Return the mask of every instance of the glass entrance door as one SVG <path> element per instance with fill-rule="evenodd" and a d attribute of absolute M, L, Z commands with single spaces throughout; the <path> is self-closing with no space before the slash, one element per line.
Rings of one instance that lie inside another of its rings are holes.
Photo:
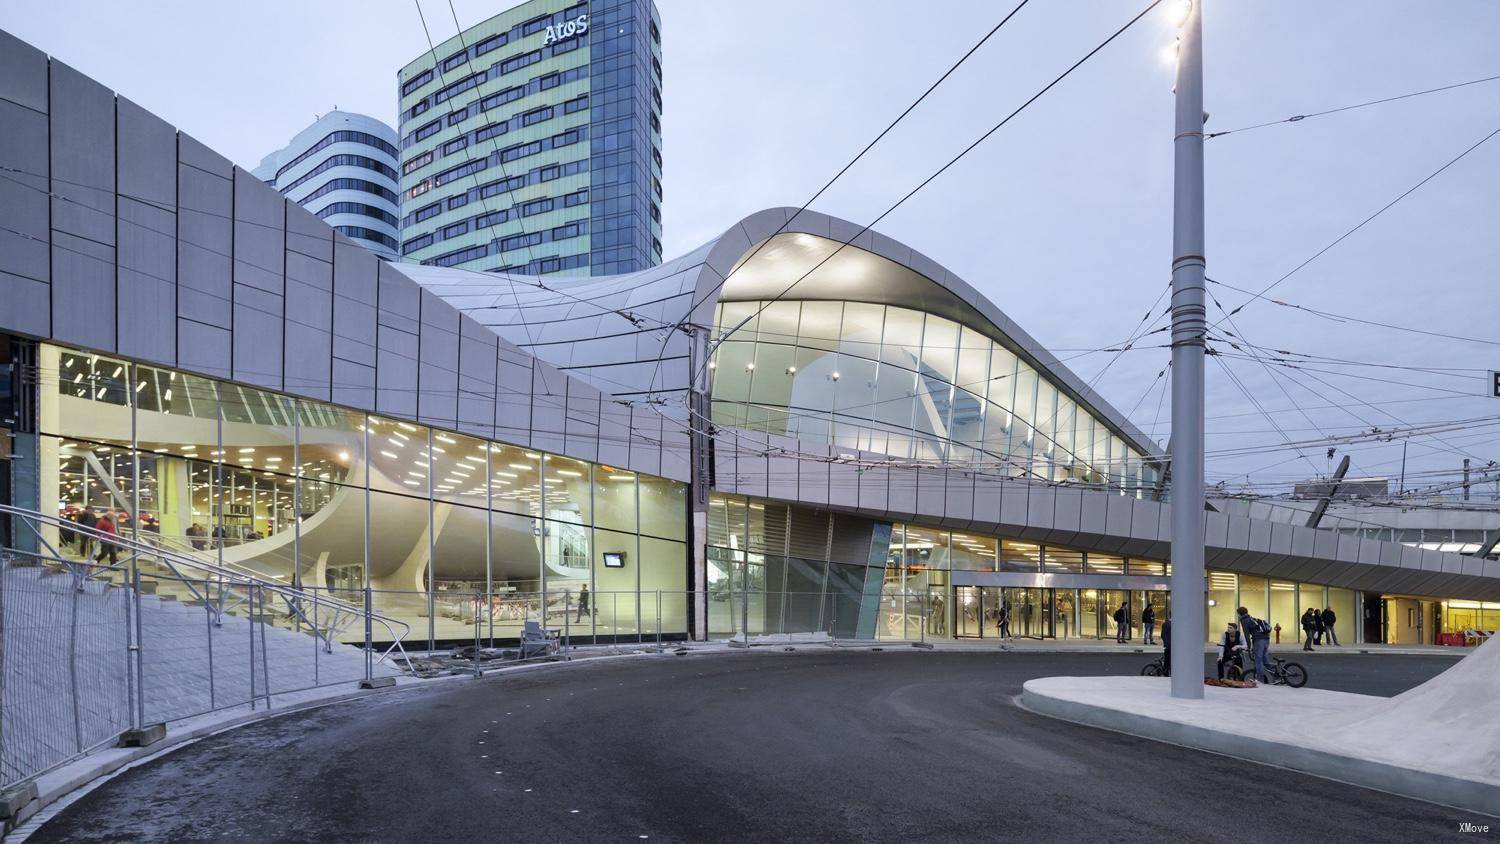
<path fill-rule="evenodd" d="M 982 638 L 984 634 L 982 587 L 970 586 L 957 586 L 955 590 L 954 616 L 955 620 L 955 636 L 961 638 Z"/>

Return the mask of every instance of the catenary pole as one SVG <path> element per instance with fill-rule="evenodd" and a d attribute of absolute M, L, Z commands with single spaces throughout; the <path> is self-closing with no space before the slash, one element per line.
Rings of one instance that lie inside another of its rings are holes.
<path fill-rule="evenodd" d="M 1206 322 L 1205 293 L 1203 113 L 1201 26 L 1203 0 L 1193 0 L 1180 27 L 1175 95 L 1173 260 L 1172 265 L 1172 368 L 1171 505 L 1172 525 L 1171 544 L 1172 650 L 1178 654 L 1171 677 L 1171 697 L 1200 700 L 1203 696 L 1204 590 L 1204 365 Z"/>

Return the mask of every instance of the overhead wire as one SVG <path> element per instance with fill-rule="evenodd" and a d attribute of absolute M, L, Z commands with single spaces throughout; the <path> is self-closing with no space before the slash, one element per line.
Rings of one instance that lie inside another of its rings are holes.
<path fill-rule="evenodd" d="M 1309 119 L 1417 97 L 1499 80 L 1500 74 L 1418 91 L 1302 114 L 1298 114 L 1287 117 L 1232 129 L 1209 133 L 1204 136 L 1205 140 L 1267 127 L 1298 122 Z"/>

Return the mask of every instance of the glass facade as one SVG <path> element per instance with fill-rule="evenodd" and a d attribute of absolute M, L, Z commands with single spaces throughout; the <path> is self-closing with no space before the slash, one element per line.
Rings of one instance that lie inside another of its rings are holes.
<path fill-rule="evenodd" d="M 659 16 L 649 0 L 531 0 L 470 28 L 414 60 L 399 73 L 401 230 L 401 253 L 405 259 L 430 264 L 536 275 L 608 275 L 642 270 L 661 261 L 661 53 Z"/>
<path fill-rule="evenodd" d="M 712 365 L 713 422 L 906 458 L 988 467 L 1011 475 L 1104 486 L 1133 494 L 1154 481 L 1153 469 L 1119 435 L 993 337 L 943 317 L 905 308 L 856 301 L 723 301 L 715 319 L 721 336 Z M 1058 559 L 1056 570 L 1069 571 L 1078 561 Z"/>
<path fill-rule="evenodd" d="M 375 610 L 411 623 L 414 639 L 471 641 L 476 636 L 512 638 L 527 618 L 562 628 L 565 608 L 573 608 L 573 635 L 611 637 L 655 636 L 659 608 L 664 635 L 687 634 L 686 488 L 680 483 L 297 398 L 92 354 L 43 345 L 41 369 L 58 377 L 44 380 L 39 397 L 41 497 L 69 519 L 110 514 L 120 532 L 246 574 L 320 590 L 359 606 L 368 585 Z M 59 546 L 74 557 L 97 552 L 77 540 Z M 579 595 L 586 587 L 592 596 L 588 613 L 578 611 Z"/>

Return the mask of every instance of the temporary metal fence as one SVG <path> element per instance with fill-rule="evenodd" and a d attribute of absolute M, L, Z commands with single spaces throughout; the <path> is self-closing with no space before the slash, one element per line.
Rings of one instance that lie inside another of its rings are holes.
<path fill-rule="evenodd" d="M 260 578 L 154 544 L 86 528 L 51 515 L 0 505 L 14 547 L 0 549 L 0 788 L 7 788 L 116 741 L 129 730 L 237 707 L 270 707 L 273 696 L 396 674 L 406 667 L 404 644 L 410 629 L 406 623 L 374 611 L 369 591 L 300 588 Z M 115 552 L 109 565 L 70 553 L 62 538 L 86 538 L 97 548 Z"/>

